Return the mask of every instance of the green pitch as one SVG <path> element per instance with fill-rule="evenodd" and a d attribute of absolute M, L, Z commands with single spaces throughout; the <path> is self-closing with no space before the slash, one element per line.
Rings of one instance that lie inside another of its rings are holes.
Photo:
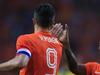
<path fill-rule="evenodd" d="M 58 75 L 75 75 L 70 72 L 71 71 L 67 71 L 62 73 L 60 72 L 59 71 Z"/>

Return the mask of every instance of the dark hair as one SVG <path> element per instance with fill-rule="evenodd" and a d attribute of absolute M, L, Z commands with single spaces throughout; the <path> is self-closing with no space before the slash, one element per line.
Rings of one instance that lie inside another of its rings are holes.
<path fill-rule="evenodd" d="M 45 3 L 47 4 L 42 4 L 35 8 L 34 11 L 34 17 L 37 21 L 38 25 L 44 28 L 47 28 L 51 26 L 53 22 L 53 18 L 55 14 L 55 12 L 54 8 L 51 4 Z"/>

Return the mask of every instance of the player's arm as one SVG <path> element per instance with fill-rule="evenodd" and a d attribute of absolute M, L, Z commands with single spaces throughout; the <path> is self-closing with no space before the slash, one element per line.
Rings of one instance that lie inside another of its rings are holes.
<path fill-rule="evenodd" d="M 85 65 L 78 62 L 76 58 L 76 57 L 72 51 L 70 47 L 69 40 L 69 34 L 68 25 L 65 29 L 65 33 L 63 33 L 63 37 L 64 37 L 66 38 L 62 38 L 62 41 L 63 43 L 66 56 L 67 60 L 68 59 L 67 63 L 68 61 L 68 65 L 71 72 L 72 71 L 74 74 L 79 75 L 86 75 L 86 70 Z"/>
<path fill-rule="evenodd" d="M 66 57 L 68 61 L 67 60 L 70 71 L 77 75 L 86 75 L 86 69 L 84 64 L 80 64 L 77 60 L 75 55 L 73 53 L 70 48 L 69 49 L 65 49 Z"/>
<path fill-rule="evenodd" d="M 27 66 L 27 65 L 29 61 L 29 57 L 27 55 L 23 54 L 18 54 L 20 55 L 17 55 L 12 59 L 6 62 L 0 64 L 0 71 L 7 71 L 12 70 L 17 68 L 21 68 Z"/>
<path fill-rule="evenodd" d="M 65 24 L 65 29 L 63 29 L 63 25 L 62 27 L 61 23 L 57 23 L 59 24 L 55 24 L 51 30 L 50 30 L 53 34 L 57 36 L 59 40 L 63 43 L 63 47 L 65 51 L 67 57 L 66 57 L 68 60 L 69 69 L 74 73 L 78 75 L 86 75 L 86 72 L 85 65 L 83 64 L 78 63 L 78 62 L 75 56 L 71 50 L 70 48 L 69 41 L 69 36 L 68 31 L 69 33 L 67 24 Z M 62 35 L 61 36 L 61 34 L 62 34 Z"/>

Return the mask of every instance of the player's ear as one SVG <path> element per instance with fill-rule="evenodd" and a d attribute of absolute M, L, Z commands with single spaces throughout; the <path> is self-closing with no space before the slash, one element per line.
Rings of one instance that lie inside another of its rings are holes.
<path fill-rule="evenodd" d="M 52 21 L 53 25 L 55 22 L 55 16 L 53 16 Z"/>
<path fill-rule="evenodd" d="M 32 18 L 33 25 L 34 24 L 36 23 L 36 19 L 34 18 Z"/>

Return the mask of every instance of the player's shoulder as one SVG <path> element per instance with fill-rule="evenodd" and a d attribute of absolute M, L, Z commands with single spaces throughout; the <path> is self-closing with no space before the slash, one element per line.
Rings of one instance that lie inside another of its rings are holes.
<path fill-rule="evenodd" d="M 85 64 L 99 64 L 96 62 L 88 62 Z"/>
<path fill-rule="evenodd" d="M 26 34 L 18 36 L 17 40 L 26 40 L 32 37 L 33 34 Z"/>
<path fill-rule="evenodd" d="M 96 62 L 88 62 L 84 65 L 89 66 L 91 66 L 92 67 L 100 64 Z"/>
<path fill-rule="evenodd" d="M 27 38 L 33 35 L 31 34 L 24 34 L 17 37 L 20 38 Z"/>

